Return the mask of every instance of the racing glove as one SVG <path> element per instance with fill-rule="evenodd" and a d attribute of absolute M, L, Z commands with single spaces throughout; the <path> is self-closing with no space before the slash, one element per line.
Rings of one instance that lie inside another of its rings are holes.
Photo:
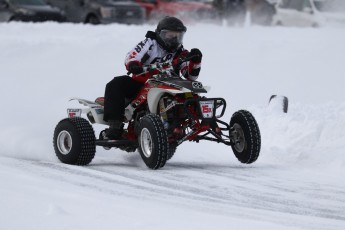
<path fill-rule="evenodd" d="M 142 66 L 141 66 L 139 62 L 135 61 L 131 61 L 133 62 L 128 63 L 128 69 L 129 73 L 136 74 L 140 74 L 144 72 L 142 71 L 144 71 Z"/>
<path fill-rule="evenodd" d="M 202 58 L 202 54 L 200 50 L 196 48 L 195 48 L 191 49 L 191 50 L 188 55 L 189 57 L 194 56 L 191 60 L 192 62 L 197 63 L 201 63 Z"/>

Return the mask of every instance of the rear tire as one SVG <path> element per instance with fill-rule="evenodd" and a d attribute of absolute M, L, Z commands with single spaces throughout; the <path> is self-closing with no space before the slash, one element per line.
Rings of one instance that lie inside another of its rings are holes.
<path fill-rule="evenodd" d="M 92 127 L 89 122 L 85 119 L 80 117 L 75 117 L 73 118 L 67 118 L 60 121 L 55 128 L 53 142 L 56 155 L 60 161 L 67 164 L 78 165 L 86 165 L 90 163 L 94 157 L 96 152 L 95 137 L 94 131 Z"/>
<path fill-rule="evenodd" d="M 234 144 L 232 145 L 232 149 L 236 157 L 241 163 L 250 164 L 256 161 L 259 155 L 261 146 L 261 137 L 259 128 L 257 123 L 255 119 L 251 113 L 244 110 L 240 110 L 233 114 L 230 123 L 230 135 L 231 139 Z"/>
<path fill-rule="evenodd" d="M 141 156 L 143 160 L 148 167 L 152 169 L 157 169 L 162 168 L 165 164 L 167 160 L 167 156 L 169 151 L 169 146 L 168 142 L 167 133 L 159 116 L 154 114 L 148 114 L 143 117 L 140 122 L 139 134 L 138 139 L 138 145 L 139 145 L 138 149 Z"/>

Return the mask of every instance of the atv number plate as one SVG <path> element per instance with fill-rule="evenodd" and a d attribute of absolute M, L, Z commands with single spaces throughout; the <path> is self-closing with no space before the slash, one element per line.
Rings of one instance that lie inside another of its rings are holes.
<path fill-rule="evenodd" d="M 67 109 L 67 113 L 69 118 L 78 117 L 80 117 L 82 113 L 82 109 Z"/>
<path fill-rule="evenodd" d="M 213 116 L 214 105 L 214 101 L 213 100 L 211 101 L 200 101 L 200 106 L 203 118 L 212 118 Z"/>

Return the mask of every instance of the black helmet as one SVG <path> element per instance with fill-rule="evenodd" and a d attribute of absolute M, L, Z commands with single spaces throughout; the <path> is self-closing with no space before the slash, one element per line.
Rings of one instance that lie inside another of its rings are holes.
<path fill-rule="evenodd" d="M 188 30 L 187 29 L 182 22 L 182 21 L 177 18 L 168 16 L 163 19 L 159 22 L 157 26 L 156 31 L 158 38 L 159 43 L 168 51 L 171 52 L 175 52 L 182 45 L 183 37 L 184 33 Z"/>
<path fill-rule="evenodd" d="M 157 26 L 156 31 L 158 34 L 161 30 L 165 29 L 166 30 L 178 31 L 185 32 L 187 31 L 187 29 L 184 25 L 182 21 L 175 17 L 172 17 L 168 16 L 166 17 L 160 21 L 159 22 Z"/>

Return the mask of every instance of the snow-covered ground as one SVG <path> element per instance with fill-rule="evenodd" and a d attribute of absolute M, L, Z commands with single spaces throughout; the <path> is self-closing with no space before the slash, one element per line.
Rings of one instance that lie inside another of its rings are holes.
<path fill-rule="evenodd" d="M 143 39 L 147 30 L 154 30 L 154 26 L 131 26 L 117 25 L 97 26 L 47 23 L 39 24 L 8 23 L 0 25 L 0 72 L 2 104 L 0 126 L 0 230 L 29 229 L 199 229 L 300 229 L 341 230 L 345 228 L 345 52 L 345 30 L 340 28 L 301 29 L 293 28 L 263 28 L 259 27 L 237 28 L 209 25 L 196 25 L 188 27 L 184 42 L 186 48 L 198 47 L 203 51 L 204 57 L 200 81 L 212 87 L 209 96 L 224 97 L 228 103 L 228 109 L 224 120 L 230 120 L 232 113 L 239 109 L 249 109 L 255 116 L 262 132 L 262 150 L 258 161 L 250 165 L 240 164 L 233 155 L 231 148 L 221 144 L 202 142 L 198 144 L 185 142 L 163 169 L 155 171 L 147 169 L 137 152 L 130 154 L 116 150 L 107 151 L 98 147 L 95 159 L 89 166 L 81 167 L 66 165 L 59 162 L 55 156 L 52 143 L 53 130 L 60 119 L 66 117 L 66 108 L 80 106 L 74 102 L 68 102 L 69 98 L 75 96 L 92 100 L 103 95 L 105 84 L 115 76 L 124 74 L 124 59 L 126 52 Z M 284 114 L 267 105 L 271 94 L 287 95 L 290 101 L 289 112 Z"/>

